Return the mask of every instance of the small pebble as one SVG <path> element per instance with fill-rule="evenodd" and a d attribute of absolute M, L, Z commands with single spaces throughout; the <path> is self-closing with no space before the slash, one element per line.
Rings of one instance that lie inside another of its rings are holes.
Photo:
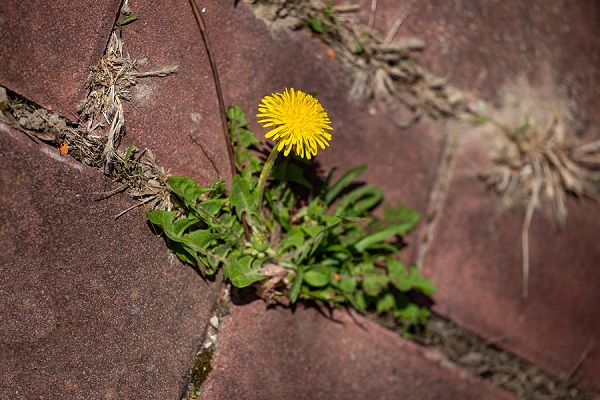
<path fill-rule="evenodd" d="M 210 318 L 209 322 L 212 328 L 213 327 L 214 329 L 218 329 L 219 325 L 219 318 L 215 315 Z"/>

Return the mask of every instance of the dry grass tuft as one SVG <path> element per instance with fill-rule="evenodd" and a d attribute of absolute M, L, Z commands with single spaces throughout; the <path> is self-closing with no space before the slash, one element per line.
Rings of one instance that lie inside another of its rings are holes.
<path fill-rule="evenodd" d="M 123 51 L 123 43 L 114 30 L 104 55 L 98 64 L 92 67 L 85 85 L 89 90 L 87 98 L 81 103 L 78 111 L 86 129 L 86 138 L 102 138 L 104 145 L 101 153 L 96 152 L 95 158 L 102 160 L 104 172 L 114 180 L 123 183 L 131 196 L 140 202 L 134 207 L 143 205 L 150 209 L 172 209 L 172 204 L 167 182 L 171 174 L 157 163 L 150 149 L 140 151 L 132 146 L 126 150 L 118 149 L 121 139 L 125 133 L 124 128 L 125 123 L 123 102 L 131 100 L 130 89 L 137 84 L 139 78 L 152 77 L 163 77 L 176 72 L 178 67 L 170 67 L 148 72 L 140 72 L 136 70 L 136 61 Z M 122 216 L 123 212 L 116 217 Z"/>
<path fill-rule="evenodd" d="M 170 67 L 155 71 L 143 72 L 136 71 L 136 61 L 123 52 L 123 43 L 113 31 L 104 55 L 97 65 L 92 67 L 85 85 L 89 90 L 89 94 L 79 107 L 79 122 L 74 123 L 48 110 L 43 109 L 13 94 L 9 95 L 3 88 L 0 94 L 1 113 L 0 120 L 25 133 L 34 140 L 46 142 L 56 146 L 66 142 L 69 154 L 84 164 L 100 170 L 113 181 L 121 183 L 120 187 L 110 192 L 100 194 L 99 198 L 106 198 L 120 192 L 127 191 L 131 197 L 138 201 L 134 206 L 118 214 L 117 218 L 135 207 L 143 206 L 149 209 L 172 209 L 171 195 L 167 183 L 170 173 L 158 164 L 150 149 L 139 150 L 132 145 L 126 149 L 118 148 L 125 133 L 123 102 L 130 100 L 130 89 L 137 84 L 139 78 L 152 77 L 164 77 L 177 71 L 177 67 Z"/>
<path fill-rule="evenodd" d="M 534 211 L 542 210 L 546 206 L 551 207 L 557 224 L 561 228 L 565 226 L 567 215 L 566 199 L 568 194 L 588 197 L 600 201 L 600 140 L 583 145 L 567 141 L 564 124 L 560 114 L 556 114 L 547 127 L 541 129 L 527 122 L 514 132 L 502 128 L 510 140 L 502 149 L 499 156 L 494 159 L 494 165 L 481 175 L 486 183 L 495 189 L 509 208 L 527 208 L 522 231 L 523 283 L 522 297 L 527 299 L 528 291 L 529 256 L 528 233 Z"/>
<path fill-rule="evenodd" d="M 434 118 L 454 116 L 465 110 L 463 93 L 448 86 L 445 79 L 434 76 L 420 67 L 412 56 L 414 52 L 422 51 L 426 44 L 418 38 L 403 38 L 393 42 L 393 38 L 404 18 L 400 18 L 385 39 L 381 38 L 370 26 L 361 24 L 357 21 L 356 12 L 361 6 L 355 5 L 329 6 L 329 2 L 317 0 L 251 0 L 246 2 L 253 5 L 256 14 L 274 27 L 285 27 L 296 29 L 311 25 L 310 21 L 319 21 L 322 31 L 318 36 L 334 50 L 336 56 L 353 78 L 349 98 L 356 100 L 397 98 L 413 112 L 416 120 L 424 114 Z"/>
<path fill-rule="evenodd" d="M 123 43 L 113 30 L 104 55 L 98 64 L 92 67 L 85 85 L 89 89 L 89 93 L 85 100 L 81 103 L 78 110 L 81 120 L 85 121 L 87 136 L 94 137 L 94 132 L 99 128 L 104 128 L 106 123 L 107 129 L 102 129 L 101 136 L 106 138 L 102 156 L 106 169 L 109 174 L 113 173 L 114 161 L 118 161 L 116 151 L 124 133 L 124 127 L 125 121 L 123 107 L 123 101 L 130 101 L 130 89 L 137 84 L 138 78 L 154 76 L 165 76 L 177 71 L 177 67 L 167 68 L 161 70 L 141 73 L 136 71 L 136 61 L 127 54 L 123 54 Z"/>

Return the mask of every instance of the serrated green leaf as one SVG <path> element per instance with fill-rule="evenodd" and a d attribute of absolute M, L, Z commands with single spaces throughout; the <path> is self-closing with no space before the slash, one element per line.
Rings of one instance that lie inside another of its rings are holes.
<path fill-rule="evenodd" d="M 396 307 L 396 300 L 393 294 L 389 292 L 386 292 L 378 298 L 376 305 L 376 309 L 378 314 L 382 314 L 388 311 L 394 310 Z"/>
<path fill-rule="evenodd" d="M 221 198 L 225 196 L 226 186 L 226 182 L 222 180 L 216 180 L 211 187 L 211 189 L 208 194 L 208 198 L 211 199 L 216 199 Z"/>
<path fill-rule="evenodd" d="M 240 128 L 237 131 L 239 141 L 239 145 L 245 148 L 248 148 L 254 145 L 257 145 L 261 143 L 256 137 L 252 131 L 246 129 Z"/>
<path fill-rule="evenodd" d="M 174 233 L 173 223 L 173 219 L 177 213 L 176 211 L 155 210 L 148 213 L 147 212 L 147 216 L 150 222 L 160 227 L 164 230 L 167 229 Z"/>
<path fill-rule="evenodd" d="M 406 280 L 408 276 L 407 270 L 404 264 L 397 260 L 390 258 L 389 257 L 386 261 L 388 271 L 388 275 L 392 284 L 399 290 L 404 292 L 410 290 L 410 286 L 406 284 Z"/>
<path fill-rule="evenodd" d="M 317 236 L 323 229 L 322 226 L 318 225 L 314 225 L 316 226 L 301 226 L 302 230 L 310 237 L 313 238 Z"/>
<path fill-rule="evenodd" d="M 258 192 L 255 190 L 251 190 L 249 183 L 238 175 L 235 175 L 232 184 L 232 186 L 229 198 L 230 205 L 235 211 L 238 218 L 241 218 L 242 213 L 245 212 L 248 214 L 253 215 L 257 213 L 258 201 Z"/>
<path fill-rule="evenodd" d="M 350 293 L 354 291 L 356 289 L 357 285 L 357 279 L 354 277 L 345 276 L 341 276 L 339 280 L 340 281 L 332 281 L 332 285 L 338 288 L 344 292 Z"/>
<path fill-rule="evenodd" d="M 250 285 L 255 282 L 265 279 L 265 276 L 259 273 L 259 268 L 254 268 L 253 265 L 254 258 L 250 256 L 245 256 L 238 258 L 230 259 L 230 264 L 226 266 L 227 272 L 227 276 L 230 281 L 235 287 L 242 288 Z"/>
<path fill-rule="evenodd" d="M 244 127 L 248 125 L 248 121 L 246 120 L 245 115 L 241 107 L 237 106 L 232 106 L 228 108 L 227 112 L 227 116 L 230 121 L 234 121 L 236 122 L 238 127 Z"/>
<path fill-rule="evenodd" d="M 352 168 L 348 171 L 334 184 L 329 189 L 326 193 L 324 198 L 326 205 L 330 205 L 341 192 L 349 186 L 356 177 L 366 172 L 367 168 L 366 166 L 360 166 Z"/>
<path fill-rule="evenodd" d="M 183 200 L 186 207 L 190 207 L 196 204 L 201 194 L 213 190 L 210 188 L 202 188 L 198 186 L 196 181 L 188 177 L 180 176 L 174 176 L 168 179 L 168 185 L 174 193 Z"/>
<path fill-rule="evenodd" d="M 330 277 L 329 268 L 322 266 L 314 266 L 309 269 L 305 270 L 304 275 L 304 281 L 310 285 L 314 287 L 323 287 L 328 285 L 330 281 Z"/>
<path fill-rule="evenodd" d="M 368 296 L 372 296 L 374 297 L 378 295 L 385 289 L 387 289 L 389 282 L 389 277 L 382 275 L 369 275 L 364 277 L 362 284 L 363 288 L 365 292 Z"/>
<path fill-rule="evenodd" d="M 326 235 L 341 224 L 341 220 L 336 223 L 328 226 L 325 229 L 321 230 L 313 240 L 313 241 L 310 252 L 308 253 L 307 257 L 309 257 L 313 255 L 319 247 Z"/>
<path fill-rule="evenodd" d="M 247 154 L 247 169 L 250 175 L 252 175 L 262 170 L 262 161 L 257 157 L 249 154 L 248 156 Z"/>
<path fill-rule="evenodd" d="M 324 228 L 318 225 L 319 230 L 317 234 L 306 241 L 302 252 L 299 260 L 306 260 L 312 256 L 319 247 L 321 243 L 328 233 L 340 225 L 342 221 L 341 220 Z M 310 234 L 314 233 L 315 229 L 311 229 L 311 233 Z M 303 229 L 306 231 L 306 228 Z"/>
<path fill-rule="evenodd" d="M 180 260 L 191 265 L 196 265 L 195 259 L 185 247 L 180 243 L 175 242 L 167 239 L 167 243 L 170 250 L 176 254 Z"/>
<path fill-rule="evenodd" d="M 201 220 L 195 216 L 191 216 L 186 218 L 181 218 L 177 220 L 173 223 L 174 233 L 177 235 L 182 235 L 186 229 L 200 222 Z"/>
<path fill-rule="evenodd" d="M 203 211 L 207 214 L 214 217 L 221 211 L 221 209 L 226 203 L 229 199 L 211 199 L 209 200 L 203 201 L 197 204 L 195 208 L 204 210 Z"/>
<path fill-rule="evenodd" d="M 211 247 L 209 252 L 207 252 L 207 258 L 209 265 L 215 269 L 218 267 L 220 262 L 224 262 L 228 255 L 231 251 L 234 246 L 232 243 L 224 243 L 217 246 Z"/>
<path fill-rule="evenodd" d="M 294 247 L 298 249 L 302 248 L 305 242 L 305 236 L 302 228 L 298 227 L 294 227 L 288 232 L 280 242 L 278 248 L 278 254 L 282 254 L 283 252 L 288 250 Z"/>
<path fill-rule="evenodd" d="M 289 294 L 290 299 L 292 303 L 296 302 L 304 281 L 304 267 L 302 266 L 298 266 L 294 280 L 292 283 Z"/>
<path fill-rule="evenodd" d="M 217 233 L 213 233 L 208 230 L 195 230 L 191 232 L 183 235 L 178 241 L 184 244 L 189 248 L 199 253 L 205 253 L 209 244 L 209 243 L 222 237 L 222 234 Z"/>

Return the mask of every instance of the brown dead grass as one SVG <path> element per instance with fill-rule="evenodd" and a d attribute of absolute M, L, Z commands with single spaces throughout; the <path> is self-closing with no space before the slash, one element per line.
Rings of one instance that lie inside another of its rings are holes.
<path fill-rule="evenodd" d="M 177 67 L 168 67 L 155 71 L 141 72 L 136 69 L 136 61 L 123 51 L 123 41 L 113 32 L 104 55 L 97 65 L 92 67 L 85 85 L 89 90 L 88 95 L 78 108 L 79 121 L 75 123 L 23 99 L 1 88 L 0 99 L 1 109 L 0 120 L 25 133 L 35 141 L 48 143 L 67 151 L 69 155 L 89 166 L 100 170 L 113 181 L 121 184 L 117 189 L 97 195 L 99 199 L 109 197 L 117 193 L 125 191 L 138 202 L 130 208 L 118 214 L 116 218 L 133 208 L 143 206 L 148 209 L 172 209 L 171 193 L 166 183 L 171 174 L 159 165 L 151 151 L 147 149 L 139 150 L 132 145 L 119 147 L 125 133 L 125 117 L 123 103 L 130 100 L 130 89 L 135 86 L 140 78 L 155 77 L 164 77 L 177 71 Z"/>
<path fill-rule="evenodd" d="M 528 298 L 529 256 L 529 229 L 534 212 L 548 207 L 552 209 L 557 224 L 561 229 L 565 226 L 568 213 L 566 203 L 567 195 L 585 196 L 600 201 L 600 140 L 582 146 L 566 140 L 564 130 L 557 116 L 548 128 L 542 129 L 526 126 L 507 136 L 511 139 L 511 145 L 505 147 L 502 155 L 494 160 L 494 165 L 482 173 L 482 177 L 489 186 L 493 187 L 507 205 L 512 208 L 527 207 L 522 230 L 522 263 L 523 279 L 522 298 Z"/>
<path fill-rule="evenodd" d="M 384 39 L 374 29 L 359 22 L 356 13 L 360 7 L 356 5 L 340 5 L 327 8 L 328 2 L 317 0 L 250 0 L 245 2 L 253 6 L 256 14 L 274 28 L 285 27 L 296 29 L 306 27 L 309 20 L 319 20 L 323 30 L 318 37 L 332 48 L 341 65 L 352 77 L 353 82 L 349 95 L 350 99 L 357 101 L 373 99 L 397 99 L 414 113 L 413 123 L 424 115 L 434 118 L 453 117 L 465 110 L 463 94 L 446 83 L 446 79 L 435 76 L 421 67 L 413 58 L 414 53 L 424 50 L 426 44 L 419 38 L 410 38 L 392 39 L 402 20 L 401 17 Z"/>

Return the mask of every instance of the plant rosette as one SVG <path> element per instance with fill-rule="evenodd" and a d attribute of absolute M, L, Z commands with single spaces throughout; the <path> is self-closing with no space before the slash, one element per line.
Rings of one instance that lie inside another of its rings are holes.
<path fill-rule="evenodd" d="M 223 181 L 217 181 L 210 187 L 202 187 L 189 177 L 170 177 L 168 184 L 178 209 L 174 211 L 155 210 L 148 214 L 149 221 L 162 229 L 169 248 L 183 261 L 198 267 L 204 275 L 210 276 L 222 269 L 224 278 L 236 287 L 241 288 L 253 285 L 260 296 L 268 302 L 289 305 L 301 300 L 310 300 L 330 306 L 349 305 L 362 313 L 375 312 L 379 314 L 390 313 L 408 326 L 420 323 L 430 312 L 411 302 L 409 292 L 418 291 L 428 295 L 435 291 L 434 285 L 420 274 L 415 266 L 408 268 L 398 260 L 399 242 L 419 222 L 419 213 L 402 205 L 396 208 L 384 206 L 384 218 L 376 218 L 371 212 L 382 201 L 383 191 L 372 185 L 353 185 L 354 180 L 367 169 L 363 166 L 352 168 L 335 181 L 333 169 L 319 188 L 315 188 L 304 175 L 308 161 L 330 144 L 332 127 L 328 115 L 315 97 L 298 90 L 288 89 L 265 97 L 259 106 L 258 121 L 271 130 L 265 136 L 275 140 L 274 147 L 264 163 L 253 151 L 262 143 L 247 128 L 248 122 L 240 107 L 230 107 L 227 114 L 237 170 L 228 195 Z M 308 196 L 298 196 L 298 187 Z M 276 159 L 280 151 L 285 157 Z"/>

